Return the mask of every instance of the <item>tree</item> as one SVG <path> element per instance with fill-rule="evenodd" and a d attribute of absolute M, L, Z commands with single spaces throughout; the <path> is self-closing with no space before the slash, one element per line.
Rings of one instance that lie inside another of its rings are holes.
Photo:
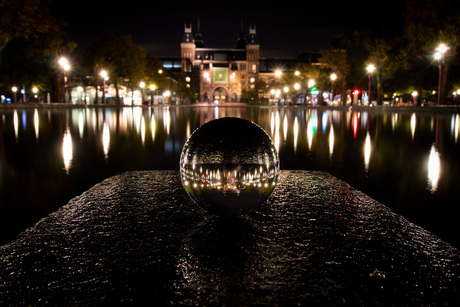
<path fill-rule="evenodd" d="M 347 52 L 343 49 L 339 49 L 334 48 L 330 49 L 321 51 L 321 56 L 320 61 L 324 64 L 326 69 L 331 73 L 335 73 L 337 77 L 336 82 L 335 80 L 336 87 L 342 94 L 342 105 L 346 100 L 347 89 L 346 84 L 346 80 L 350 72 L 350 66 L 347 60 Z"/>
<path fill-rule="evenodd" d="M 180 97 L 180 101 L 187 101 L 191 99 L 195 99 L 196 97 L 196 92 L 184 78 L 180 78 L 176 84 L 174 86 L 174 90 L 179 97 Z"/>
<path fill-rule="evenodd" d="M 373 64 L 376 68 L 375 72 L 371 73 L 375 76 L 377 83 L 377 104 L 382 105 L 384 96 L 383 83 L 394 76 L 397 70 L 404 65 L 406 57 L 403 55 L 404 50 L 400 46 L 401 42 L 399 38 L 376 35 L 372 35 L 369 31 L 362 31 L 360 32 L 355 32 L 355 42 L 361 45 L 367 53 L 368 57 L 366 63 L 363 63 L 363 70 L 365 70 L 367 64 Z"/>
<path fill-rule="evenodd" d="M 411 67 L 423 66 L 419 62 L 428 63 L 432 63 L 434 51 L 438 44 L 442 42 L 449 46 L 448 54 L 445 57 L 445 62 L 442 79 L 442 92 L 441 101 L 445 104 L 448 87 L 447 78 L 451 70 L 458 70 L 460 61 L 458 51 L 460 44 L 460 34 L 458 30 L 460 26 L 460 7 L 457 1 L 445 0 L 407 0 L 406 4 L 404 36 L 409 41 L 406 50 L 410 60 Z M 449 79 L 451 84 L 459 81 L 458 73 L 455 80 Z M 425 71 L 419 72 L 424 73 Z"/>
<path fill-rule="evenodd" d="M 54 17 L 52 15 L 49 3 L 38 0 L 16 0 L 12 1 L 6 0 L 0 0 L 0 52 L 4 49 L 9 42 L 14 39 L 21 38 L 27 41 L 37 38 L 41 35 L 54 31 L 58 24 Z"/>
<path fill-rule="evenodd" d="M 155 85 L 157 89 L 164 89 L 168 87 L 169 83 L 164 72 L 164 68 L 163 68 L 162 63 L 158 58 L 154 57 L 146 57 L 144 66 L 145 68 L 145 81 Z"/>
<path fill-rule="evenodd" d="M 114 83 L 116 91 L 116 103 L 121 104 L 118 86 L 119 82 L 124 82 L 132 87 L 136 86 L 145 78 L 145 67 L 147 51 L 144 48 L 133 43 L 130 35 L 117 36 L 113 34 L 108 34 L 102 36 L 89 46 L 85 53 L 85 62 L 88 67 L 92 68 L 97 79 L 101 70 L 106 70 L 109 75 L 109 79 Z"/>
<path fill-rule="evenodd" d="M 328 84 L 330 79 L 325 70 L 323 65 L 314 65 L 302 63 L 297 66 L 297 71 L 299 71 L 301 76 L 301 82 L 304 84 L 308 84 L 309 81 L 312 80 L 314 81 L 314 86 L 318 88 L 320 93 L 324 90 Z M 322 104 L 323 98 L 321 94 L 318 94 L 318 104 Z M 310 88 L 306 87 L 305 102 L 309 94 Z"/>
<path fill-rule="evenodd" d="M 57 79 L 54 63 L 56 54 L 70 52 L 76 47 L 75 43 L 67 39 L 64 30 L 66 24 L 55 19 L 52 14 L 49 1 L 36 0 L 0 0 L 0 49 L 1 57 L 0 61 L 2 82 L 4 87 L 9 87 L 13 84 L 20 84 L 29 87 L 33 84 L 38 85 L 41 91 L 52 91 Z"/>

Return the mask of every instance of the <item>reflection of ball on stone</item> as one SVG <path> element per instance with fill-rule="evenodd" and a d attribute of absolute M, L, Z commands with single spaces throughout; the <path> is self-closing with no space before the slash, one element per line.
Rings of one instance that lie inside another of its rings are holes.
<path fill-rule="evenodd" d="M 195 130 L 184 145 L 180 159 L 180 171 L 183 186 L 191 198 L 201 207 L 212 213 L 224 216 L 231 216 L 240 215 L 254 210 L 266 202 L 276 185 L 279 169 L 279 159 L 277 151 L 270 137 L 261 127 L 247 120 L 236 118 L 221 118 L 207 123 Z"/>

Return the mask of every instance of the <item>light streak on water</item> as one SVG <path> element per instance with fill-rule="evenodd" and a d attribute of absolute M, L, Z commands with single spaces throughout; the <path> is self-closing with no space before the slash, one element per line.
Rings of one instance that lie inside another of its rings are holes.
<path fill-rule="evenodd" d="M 428 160 L 428 164 L 427 168 L 428 172 L 427 176 L 428 178 L 428 188 L 432 193 L 436 192 L 436 191 L 438 187 L 438 182 L 440 177 L 441 167 L 440 155 L 434 144 L 431 148 Z"/>
<path fill-rule="evenodd" d="M 68 173 L 69 173 L 72 163 L 73 155 L 73 150 L 72 137 L 69 129 L 67 129 L 64 133 L 62 147 L 62 155 L 64 164 L 64 168 L 67 174 Z"/>

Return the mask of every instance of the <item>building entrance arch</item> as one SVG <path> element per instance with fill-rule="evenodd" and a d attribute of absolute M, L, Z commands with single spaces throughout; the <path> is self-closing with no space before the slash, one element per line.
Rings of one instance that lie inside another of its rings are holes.
<path fill-rule="evenodd" d="M 213 95 L 213 100 L 216 101 L 223 103 L 227 101 L 228 91 L 223 87 L 218 87 L 214 90 Z"/>

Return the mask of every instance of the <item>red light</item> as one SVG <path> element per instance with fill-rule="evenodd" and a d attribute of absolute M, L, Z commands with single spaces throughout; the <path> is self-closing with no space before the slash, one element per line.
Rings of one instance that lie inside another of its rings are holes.
<path fill-rule="evenodd" d="M 355 95 L 359 95 L 360 94 L 360 90 L 356 89 L 353 91 L 354 96 Z"/>

